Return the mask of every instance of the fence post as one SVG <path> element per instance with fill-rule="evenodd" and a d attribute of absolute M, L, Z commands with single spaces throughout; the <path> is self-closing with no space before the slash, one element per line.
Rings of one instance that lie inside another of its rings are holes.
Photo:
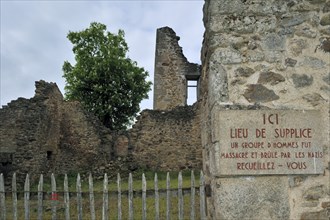
<path fill-rule="evenodd" d="M 66 220 L 70 220 L 70 209 L 69 194 L 68 179 L 67 174 L 65 174 L 64 181 L 64 198 L 65 214 L 65 218 Z"/>
<path fill-rule="evenodd" d="M 51 203 L 52 209 L 51 207 L 52 213 L 52 220 L 56 220 L 57 216 L 56 217 L 57 206 L 56 208 L 58 201 L 58 195 L 56 189 L 56 182 L 54 174 L 52 172 L 51 177 L 51 201 L 52 199 Z"/>
<path fill-rule="evenodd" d="M 82 214 L 82 202 L 81 185 L 81 180 L 80 175 L 78 172 L 77 179 L 76 187 L 77 193 L 77 212 L 78 220 L 82 220 L 83 219 Z"/>
<path fill-rule="evenodd" d="M 17 190 L 16 177 L 16 173 L 13 174 L 12 183 L 12 191 L 13 213 L 13 220 L 17 220 L 18 213 L 17 212 Z"/>
<path fill-rule="evenodd" d="M 29 220 L 30 218 L 30 207 L 29 203 L 30 197 L 30 187 L 29 178 L 29 174 L 27 174 L 26 177 L 24 187 L 24 208 L 25 212 L 24 217 L 25 215 L 25 220 Z"/>
<path fill-rule="evenodd" d="M 0 207 L 1 215 L 1 219 L 5 220 L 6 218 L 6 210 L 5 195 L 4 178 L 2 172 L 0 175 Z"/>
<path fill-rule="evenodd" d="M 206 219 L 205 200 L 205 193 L 204 180 L 204 176 L 202 171 L 201 170 L 200 177 L 200 217 L 202 220 Z"/>
<path fill-rule="evenodd" d="M 143 172 L 142 177 L 142 220 L 146 220 L 146 214 L 147 210 L 146 203 L 146 188 L 147 188 L 145 175 Z"/>
<path fill-rule="evenodd" d="M 94 198 L 93 180 L 92 175 L 93 174 L 89 173 L 89 194 L 90 208 L 91 220 L 95 220 L 95 213 Z"/>
<path fill-rule="evenodd" d="M 155 195 L 155 220 L 159 220 L 159 199 L 158 184 L 158 180 L 157 173 L 155 173 L 154 181 Z"/>
<path fill-rule="evenodd" d="M 129 211 L 129 220 L 133 220 L 134 216 L 133 198 L 133 184 L 132 175 L 133 174 L 129 173 L 128 186 L 128 195 Z"/>
<path fill-rule="evenodd" d="M 190 206 L 190 220 L 194 220 L 195 218 L 195 179 L 194 172 L 192 169 L 191 174 L 191 189 Z"/>
<path fill-rule="evenodd" d="M 41 174 L 40 177 L 38 185 L 38 220 L 42 220 L 43 218 L 43 174 Z"/>
<path fill-rule="evenodd" d="M 167 196 L 166 197 L 166 219 L 169 220 L 170 220 L 170 216 L 171 214 L 170 212 L 171 208 L 170 187 L 170 177 L 169 172 L 167 172 L 166 183 Z"/>
<path fill-rule="evenodd" d="M 121 220 L 122 219 L 122 215 L 121 200 L 121 180 L 120 175 L 121 174 L 117 173 L 117 182 L 118 198 L 118 220 Z"/>
<path fill-rule="evenodd" d="M 103 201 L 102 216 L 102 220 L 107 220 L 108 218 L 108 212 L 109 208 L 108 203 L 108 178 L 106 172 L 104 175 L 103 192 Z"/>
<path fill-rule="evenodd" d="M 179 220 L 183 220 L 183 201 L 182 184 L 182 172 L 180 171 L 178 175 L 178 216 Z"/>

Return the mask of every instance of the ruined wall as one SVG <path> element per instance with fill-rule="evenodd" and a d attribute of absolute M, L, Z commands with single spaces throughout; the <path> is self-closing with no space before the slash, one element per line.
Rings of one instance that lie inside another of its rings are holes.
<path fill-rule="evenodd" d="M 320 175 L 279 175 L 218 177 L 216 168 L 217 154 L 221 140 L 218 140 L 218 135 L 215 131 L 222 127 L 219 123 L 222 111 L 229 111 L 233 109 L 256 109 L 261 108 L 275 109 L 318 110 L 322 116 L 322 121 L 329 122 L 330 65 L 330 2 L 326 0 L 314 1 L 310 0 L 288 1 L 281 0 L 251 1 L 235 0 L 231 1 L 221 0 L 205 0 L 204 13 L 205 36 L 202 52 L 201 107 L 203 112 L 201 121 L 204 168 L 211 191 L 208 198 L 209 217 L 215 219 L 328 219 L 330 206 L 329 180 L 329 123 L 320 124 L 325 132 L 321 146 L 323 153 L 322 164 L 324 168 L 324 173 Z"/>
<path fill-rule="evenodd" d="M 154 110 L 170 110 L 178 106 L 185 106 L 187 97 L 187 78 L 189 79 L 198 80 L 200 73 L 200 69 L 199 65 L 188 62 L 186 57 L 184 56 L 181 48 L 178 43 L 179 39 L 180 39 L 172 29 L 168 27 L 165 27 L 157 29 L 155 61 L 154 84 Z"/>
<path fill-rule="evenodd" d="M 47 83 L 43 81 L 37 81 L 35 95 L 32 99 L 19 98 L 0 109 L 0 172 L 5 173 L 5 176 L 10 175 L 15 171 L 19 177 L 23 180 L 26 173 L 32 174 L 32 179 L 41 173 L 49 173 L 53 172 L 57 174 L 86 171 L 92 170 L 94 166 L 101 164 L 106 164 L 111 160 L 112 138 L 111 133 L 101 125 L 95 117 L 89 114 L 82 109 L 79 103 L 73 102 L 65 102 L 62 95 L 55 83 Z"/>
<path fill-rule="evenodd" d="M 191 169 L 200 170 L 202 166 L 202 152 L 200 134 L 200 124 L 199 111 L 197 110 L 195 106 L 178 107 L 170 111 L 144 110 L 137 119 L 138 121 L 129 132 L 129 137 L 133 155 L 136 164 L 140 167 L 155 170 L 161 170 L 165 171 Z"/>
<path fill-rule="evenodd" d="M 19 98 L 0 109 L 0 173 L 4 173 L 8 183 L 13 172 L 17 173 L 18 181 L 22 183 L 27 172 L 31 175 L 33 181 L 40 173 L 48 174 L 52 173 L 59 174 L 80 172 L 83 176 L 92 171 L 95 178 L 102 178 L 105 172 L 110 176 L 120 172 L 124 175 L 131 170 L 142 168 L 164 171 L 187 169 L 201 169 L 202 159 L 198 110 L 195 106 L 179 107 L 172 111 L 158 111 L 146 110 L 142 112 L 133 128 L 127 131 L 110 131 L 93 115 L 85 111 L 78 102 L 64 101 L 63 97 L 56 84 L 43 81 L 37 81 L 35 95 L 32 99 Z"/>

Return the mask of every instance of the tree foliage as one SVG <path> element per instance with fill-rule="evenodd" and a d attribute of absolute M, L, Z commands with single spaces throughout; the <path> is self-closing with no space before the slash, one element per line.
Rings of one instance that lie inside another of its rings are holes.
<path fill-rule="evenodd" d="M 124 129 L 140 110 L 139 105 L 143 98 L 148 98 L 148 90 L 150 92 L 151 82 L 145 80 L 149 73 L 142 68 L 138 67 L 136 62 L 131 60 L 127 55 L 128 50 L 128 46 L 124 38 L 124 31 L 120 30 L 115 34 L 108 32 L 104 24 L 93 22 L 88 29 L 78 32 L 69 32 L 67 37 L 73 45 L 73 52 L 75 56 L 76 65 L 72 65 L 66 60 L 63 66 L 64 78 L 66 79 L 65 94 L 67 100 L 76 100 L 82 103 L 85 108 L 99 117 L 103 124 L 111 129 Z"/>

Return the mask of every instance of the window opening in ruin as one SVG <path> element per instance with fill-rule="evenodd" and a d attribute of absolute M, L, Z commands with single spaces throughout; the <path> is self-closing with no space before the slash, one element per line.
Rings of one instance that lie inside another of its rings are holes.
<path fill-rule="evenodd" d="M 187 105 L 192 105 L 197 101 L 197 97 L 198 81 L 196 80 L 187 80 Z"/>
<path fill-rule="evenodd" d="M 52 151 L 47 151 L 47 159 L 50 160 L 52 156 Z"/>
<path fill-rule="evenodd" d="M 7 161 L 8 162 L 4 162 L 0 163 L 3 165 L 1 166 L 6 166 L 12 164 L 11 162 Z"/>

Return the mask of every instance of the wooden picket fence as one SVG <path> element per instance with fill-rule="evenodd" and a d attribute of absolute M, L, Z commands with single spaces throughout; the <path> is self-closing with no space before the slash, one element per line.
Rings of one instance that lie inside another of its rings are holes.
<path fill-rule="evenodd" d="M 88 209 L 90 214 L 89 219 L 93 220 L 97 219 L 94 194 L 93 179 L 90 173 L 88 180 L 89 207 L 83 206 L 83 202 L 81 178 L 78 173 L 76 181 L 76 192 L 69 192 L 68 179 L 67 175 L 64 176 L 63 201 L 63 206 L 60 211 L 64 211 L 64 215 L 61 219 L 69 220 L 72 207 L 72 198 L 75 193 L 76 213 L 78 220 L 83 219 L 83 210 Z M 199 215 L 196 217 L 195 202 L 195 178 L 194 173 L 192 170 L 190 185 L 190 205 L 189 216 L 184 216 L 184 204 L 182 182 L 182 172 L 178 173 L 178 182 L 177 197 L 178 205 L 177 209 L 178 215 L 176 219 L 202 219 L 206 219 L 204 181 L 204 176 L 202 172 L 200 173 L 199 194 Z M 127 192 L 128 210 L 122 210 L 122 191 L 120 174 L 117 175 L 117 220 L 123 219 L 123 211 L 125 211 L 129 220 L 142 218 L 143 220 L 147 219 L 147 188 L 146 179 L 144 174 L 142 174 L 142 216 L 138 216 L 134 215 L 133 194 L 134 195 L 132 174 L 130 172 L 128 179 L 128 188 Z M 18 201 L 16 179 L 16 173 L 12 178 L 12 190 L 6 194 L 4 184 L 4 179 L 3 174 L 0 174 L 0 219 L 5 220 L 6 218 L 15 220 L 23 218 L 18 216 Z M 44 179 L 41 173 L 37 191 L 37 208 L 33 210 L 37 213 L 37 219 L 40 220 L 44 218 L 45 207 L 44 190 Z M 59 219 L 58 214 L 59 205 L 58 200 L 58 193 L 56 189 L 56 181 L 53 173 L 51 176 L 51 199 L 50 203 L 51 219 Z M 99 216 L 104 220 L 109 219 L 109 203 L 108 176 L 104 173 L 102 197 L 102 212 Z M 24 219 L 26 220 L 30 219 L 31 209 L 30 205 L 31 197 L 29 174 L 27 174 L 25 179 L 24 190 L 24 208 L 19 212 L 24 212 Z M 156 173 L 154 179 L 154 207 L 148 209 L 152 209 L 154 219 L 160 220 L 160 195 L 158 185 L 158 178 Z M 166 220 L 171 219 L 171 197 L 172 197 L 170 185 L 170 176 L 167 172 L 166 183 Z M 12 206 L 11 215 L 6 215 L 8 211 L 8 201 L 6 206 L 6 197 L 11 194 L 11 198 L 7 198 L 7 200 L 11 200 Z"/>

